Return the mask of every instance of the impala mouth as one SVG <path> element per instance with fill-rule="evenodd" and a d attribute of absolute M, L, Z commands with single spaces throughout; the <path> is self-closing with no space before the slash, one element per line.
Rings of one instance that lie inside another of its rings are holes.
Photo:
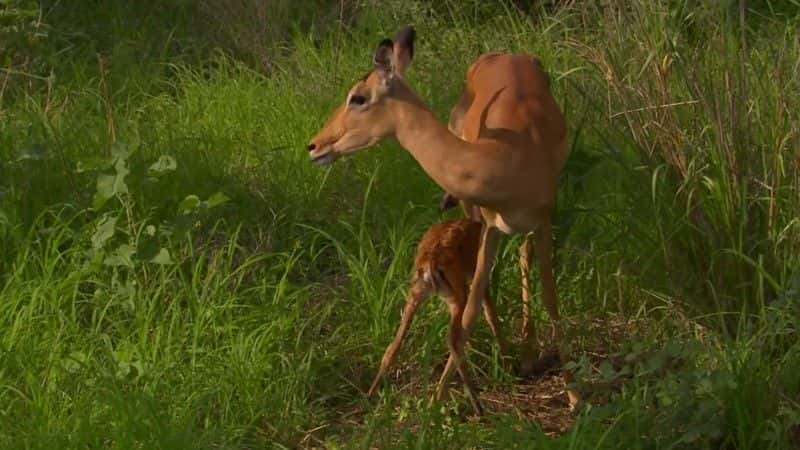
<path fill-rule="evenodd" d="M 337 159 L 336 155 L 332 152 L 328 152 L 321 155 L 315 156 L 311 158 L 311 162 L 317 165 L 323 166 L 328 165 L 332 163 Z"/>

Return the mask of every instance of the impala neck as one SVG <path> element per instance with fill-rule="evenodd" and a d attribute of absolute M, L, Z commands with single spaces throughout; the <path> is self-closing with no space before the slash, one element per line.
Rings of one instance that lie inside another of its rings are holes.
<path fill-rule="evenodd" d="M 487 153 L 481 149 L 481 145 L 465 141 L 456 136 L 441 122 L 437 119 L 430 109 L 410 92 L 410 96 L 396 102 L 395 116 L 397 121 L 395 132 L 398 141 L 417 161 L 428 175 L 443 189 L 460 199 L 480 202 L 479 184 L 475 178 L 482 166 L 481 160 Z"/>

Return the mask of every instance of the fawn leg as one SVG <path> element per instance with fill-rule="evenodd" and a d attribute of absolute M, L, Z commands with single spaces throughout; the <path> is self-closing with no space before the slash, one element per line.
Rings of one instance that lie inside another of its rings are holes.
<path fill-rule="evenodd" d="M 482 409 L 475 388 L 470 379 L 464 362 L 458 355 L 457 348 L 463 348 L 463 333 L 461 327 L 461 312 L 451 311 L 451 319 L 448 338 L 449 356 L 447 362 L 438 382 L 434 396 L 431 400 L 441 401 L 448 389 L 447 385 L 455 367 L 458 372 L 460 377 L 464 385 L 471 404 L 477 415 L 482 415 Z"/>
<path fill-rule="evenodd" d="M 451 353 L 450 353 L 446 364 L 440 377 L 436 387 L 435 394 L 431 397 L 431 401 L 440 401 L 442 400 L 447 389 L 447 384 L 452 373 L 452 370 L 454 366 L 455 359 Z"/>
<path fill-rule="evenodd" d="M 453 325 L 456 320 L 459 320 L 459 326 L 463 310 L 464 301 L 463 294 L 464 287 L 466 283 L 463 271 L 451 269 L 447 271 L 438 273 L 434 279 L 435 281 L 437 290 L 447 305 L 450 316 L 450 320 L 448 341 L 449 355 L 446 364 L 440 377 L 434 394 L 430 401 L 441 401 L 447 388 L 447 385 L 459 355 L 453 353 L 451 344 L 453 337 Z M 460 286 L 460 290 L 454 291 L 450 286 Z M 459 299 L 458 294 L 460 293 L 461 305 L 455 304 Z"/>
<path fill-rule="evenodd" d="M 401 318 L 401 322 L 397 330 L 393 340 L 386 349 L 382 358 L 379 370 L 368 392 L 367 396 L 372 396 L 375 392 L 381 379 L 394 361 L 410 326 L 414 314 L 421 303 L 430 293 L 430 287 L 422 278 L 415 276 L 408 294 L 406 302 Z"/>
<path fill-rule="evenodd" d="M 481 242 L 478 252 L 474 274 L 465 305 L 460 315 L 451 313 L 451 320 L 455 321 L 456 317 L 460 316 L 461 327 L 451 326 L 451 338 L 449 342 L 451 352 L 445 370 L 455 365 L 461 374 L 466 385 L 476 411 L 480 414 L 480 408 L 474 391 L 469 392 L 471 388 L 465 368 L 464 348 L 471 329 L 480 313 L 482 300 L 487 291 L 491 267 L 496 254 L 499 237 L 499 230 L 484 224 L 481 234 Z M 441 391 L 449 375 L 449 371 L 442 374 L 436 396 L 441 399 Z M 453 292 L 454 299 L 457 303 L 459 297 L 463 299 L 463 288 L 464 282 L 459 286 L 452 285 L 450 290 L 461 291 L 461 296 Z"/>
<path fill-rule="evenodd" d="M 480 416 L 483 412 L 478 397 L 475 387 L 472 383 L 464 360 L 458 354 L 457 349 L 464 349 L 464 335 L 462 327 L 463 302 L 459 304 L 451 306 L 451 313 L 452 319 L 450 325 L 448 340 L 448 345 L 451 357 L 454 361 L 472 406 L 476 415 Z"/>
<path fill-rule="evenodd" d="M 482 415 L 482 409 L 474 386 L 471 381 L 464 361 L 461 357 L 458 350 L 464 348 L 464 334 L 462 328 L 462 316 L 466 300 L 465 296 L 465 282 L 462 275 L 460 279 L 459 287 L 455 287 L 450 290 L 451 295 L 444 297 L 448 306 L 450 317 L 448 340 L 449 355 L 447 363 L 437 386 L 435 399 L 441 400 L 446 389 L 447 384 L 453 368 L 456 368 L 463 383 L 471 404 L 477 415 Z"/>

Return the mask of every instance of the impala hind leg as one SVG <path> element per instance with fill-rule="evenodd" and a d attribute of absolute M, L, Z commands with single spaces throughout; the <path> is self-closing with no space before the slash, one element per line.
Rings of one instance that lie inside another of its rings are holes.
<path fill-rule="evenodd" d="M 458 354 L 457 349 L 463 346 L 461 342 L 463 339 L 463 335 L 459 336 L 461 330 L 456 331 L 452 331 L 449 337 L 448 345 L 450 352 L 447 362 L 438 382 L 436 393 L 434 397 L 437 401 L 442 399 L 446 390 L 446 385 L 449 381 L 452 371 L 455 366 L 455 362 L 458 358 Z M 499 332 L 499 325 L 495 314 L 494 304 L 489 296 L 483 298 L 486 302 L 486 307 L 484 311 L 490 324 L 490 328 L 493 334 L 498 341 L 498 345 L 500 349 L 501 355 L 506 355 L 507 345 Z M 451 314 L 451 321 L 450 326 L 451 330 L 455 330 L 456 325 L 461 326 L 461 313 Z M 464 381 L 462 375 L 462 379 L 467 385 L 468 381 Z"/>
<path fill-rule="evenodd" d="M 457 370 L 471 404 L 476 414 L 480 416 L 483 412 L 478 396 L 477 391 L 469 375 L 465 361 L 459 354 L 458 349 L 464 349 L 464 335 L 461 323 L 463 311 L 463 303 L 459 304 L 455 304 L 455 302 L 448 301 L 451 317 L 448 338 L 449 357 L 436 389 L 435 398 L 438 402 L 442 400 L 447 390 L 447 384 L 452 374 L 453 369 Z"/>
<path fill-rule="evenodd" d="M 481 234 L 481 242 L 476 261 L 476 266 L 466 302 L 460 315 L 451 313 L 451 338 L 448 342 L 450 347 L 450 356 L 437 388 L 436 398 L 440 398 L 454 366 L 459 370 L 476 413 L 481 414 L 481 409 L 466 370 L 466 360 L 464 350 L 471 328 L 480 313 L 482 301 L 487 291 L 491 266 L 497 250 L 497 245 L 499 238 L 499 231 L 495 228 L 484 225 Z"/>
<path fill-rule="evenodd" d="M 553 326 L 553 337 L 558 348 L 558 355 L 562 366 L 570 363 L 569 348 L 569 341 L 564 335 L 558 307 L 558 302 L 552 260 L 553 254 L 552 237 L 552 227 L 548 220 L 535 234 L 535 242 L 537 258 L 539 263 L 540 280 L 542 285 L 542 301 Z M 573 375 L 570 369 L 563 369 L 563 376 L 566 384 L 570 407 L 573 409 L 578 406 L 580 399 L 578 392 L 569 387 L 573 380 Z"/>
<path fill-rule="evenodd" d="M 523 344 L 521 352 L 521 364 L 520 373 L 524 376 L 529 375 L 533 370 L 538 353 L 538 342 L 535 330 L 535 323 L 532 317 L 532 312 L 530 296 L 530 284 L 529 280 L 530 264 L 534 251 L 531 234 L 525 234 L 519 250 L 519 262 L 521 285 L 522 309 L 522 328 L 521 332 Z"/>
<path fill-rule="evenodd" d="M 447 269 L 437 286 L 439 291 L 448 307 L 450 318 L 448 337 L 449 356 L 436 388 L 434 399 L 440 401 L 444 397 L 453 369 L 457 370 L 463 383 L 471 404 L 477 415 L 481 415 L 482 411 L 476 390 L 470 378 L 463 354 L 465 335 L 462 328 L 463 314 L 467 299 L 465 274 L 460 266 L 452 266 Z"/>
<path fill-rule="evenodd" d="M 382 358 L 379 370 L 368 392 L 367 396 L 372 396 L 375 392 L 381 380 L 388 369 L 397 357 L 398 352 L 407 333 L 414 315 L 422 301 L 430 295 L 431 286 L 420 277 L 415 277 L 410 288 L 402 315 L 400 324 L 393 340 L 386 349 Z"/>

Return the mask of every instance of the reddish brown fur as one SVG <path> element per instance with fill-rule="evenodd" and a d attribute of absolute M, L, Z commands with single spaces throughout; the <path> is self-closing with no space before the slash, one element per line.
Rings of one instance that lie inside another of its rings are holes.
<path fill-rule="evenodd" d="M 414 314 L 423 300 L 435 293 L 440 295 L 448 306 L 451 317 L 449 343 L 451 349 L 460 335 L 461 316 L 467 300 L 467 291 L 475 266 L 483 223 L 464 218 L 435 223 L 424 234 L 418 243 L 410 289 L 400 325 L 393 341 L 387 348 L 382 359 L 379 371 L 369 391 L 369 396 L 374 393 L 381 379 L 396 357 Z M 502 351 L 505 346 L 500 335 L 493 301 L 485 294 L 486 307 L 484 311 L 491 330 L 497 339 Z M 462 379 L 467 387 L 474 406 L 480 410 L 477 398 L 464 370 L 459 365 L 458 361 L 449 360 L 447 365 L 456 364 Z"/>
<path fill-rule="evenodd" d="M 415 258 L 414 266 L 417 277 L 423 276 L 426 271 L 434 276 L 439 272 L 445 275 L 445 279 L 451 287 L 460 282 L 467 285 L 468 279 L 448 279 L 447 275 L 453 272 L 454 268 L 470 279 L 474 271 L 477 252 L 480 243 L 481 223 L 465 219 L 457 219 L 434 224 L 426 232 L 419 241 Z"/>

